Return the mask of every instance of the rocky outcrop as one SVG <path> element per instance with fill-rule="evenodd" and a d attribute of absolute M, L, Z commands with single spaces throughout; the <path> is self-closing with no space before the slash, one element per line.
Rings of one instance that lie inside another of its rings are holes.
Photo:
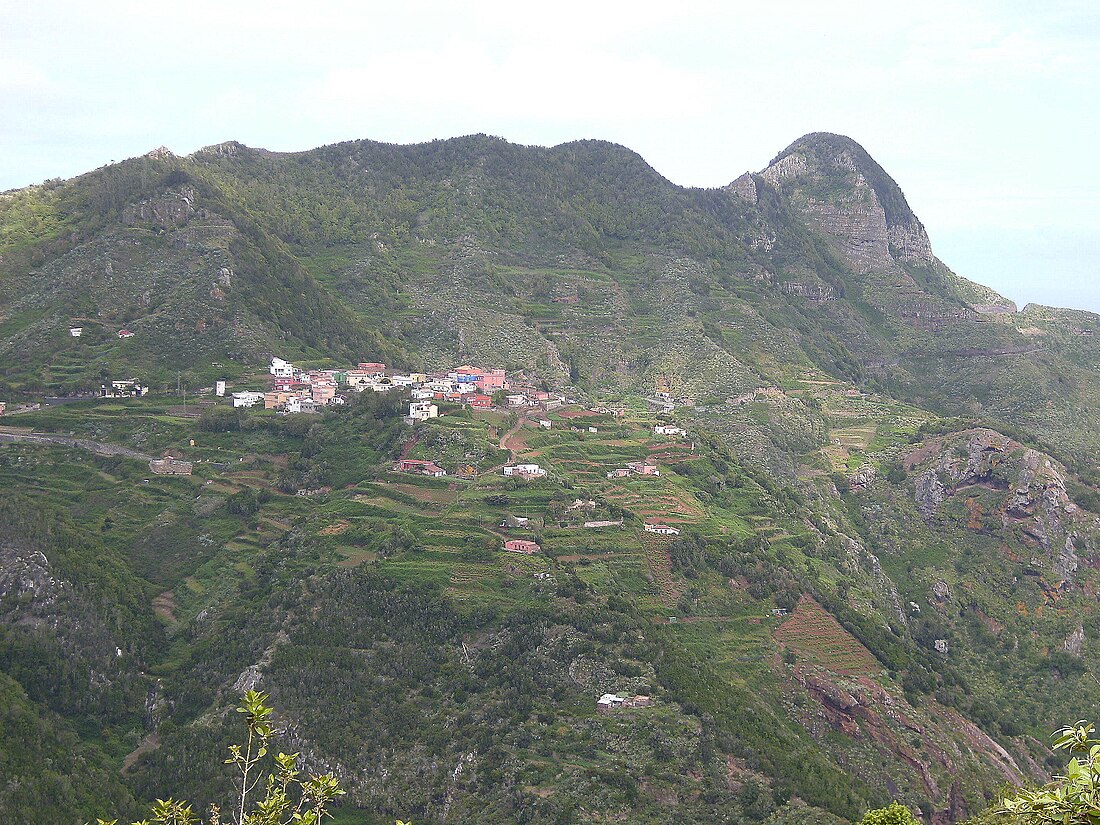
<path fill-rule="evenodd" d="M 1066 470 L 1050 457 L 989 429 L 974 429 L 927 442 L 909 453 L 904 460 L 905 468 L 915 472 L 914 498 L 920 513 L 928 522 L 939 515 L 946 501 L 956 496 L 966 496 L 970 516 L 969 529 L 1002 531 L 1005 538 L 1038 550 L 1054 576 L 1066 580 L 1073 579 L 1078 569 L 1082 552 L 1091 552 L 1100 530 L 1098 517 L 1078 507 L 1068 495 Z"/>
<path fill-rule="evenodd" d="M 127 206 L 122 212 L 121 221 L 124 225 L 131 226 L 144 223 L 177 227 L 186 224 L 196 212 L 196 192 L 191 186 L 184 186 L 180 190 L 171 192 Z"/>
<path fill-rule="evenodd" d="M 46 620 L 53 612 L 60 597 L 69 587 L 68 583 L 51 573 L 49 561 L 43 552 L 14 545 L 0 546 L 0 616 L 5 616 L 14 623 L 36 625 Z"/>
<path fill-rule="evenodd" d="M 746 203 L 753 204 L 757 203 L 758 197 L 758 190 L 756 182 L 751 173 L 746 172 L 725 187 L 725 190 L 736 196 Z"/>
<path fill-rule="evenodd" d="M 761 177 L 775 188 L 787 193 L 812 227 L 835 239 L 846 263 L 857 272 L 866 273 L 890 268 L 900 262 L 930 265 L 935 261 L 925 228 L 909 208 L 898 186 L 856 142 L 836 135 L 817 134 L 806 136 L 795 142 L 762 172 Z"/>
<path fill-rule="evenodd" d="M 1085 648 L 1086 640 L 1086 635 L 1082 624 L 1078 624 L 1076 628 L 1068 635 L 1063 644 L 1063 649 L 1071 655 L 1078 657 L 1082 656 Z"/>

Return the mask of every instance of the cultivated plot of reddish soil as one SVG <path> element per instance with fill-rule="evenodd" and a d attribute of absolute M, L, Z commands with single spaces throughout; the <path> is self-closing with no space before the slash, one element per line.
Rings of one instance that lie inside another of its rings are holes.
<path fill-rule="evenodd" d="M 156 750 L 160 745 L 160 738 L 155 734 L 150 734 L 143 738 L 137 747 L 124 758 L 121 772 L 124 774 L 128 773 L 135 763 L 145 754 Z"/>
<path fill-rule="evenodd" d="M 448 504 L 457 500 L 458 495 L 457 491 L 438 488 L 428 488 L 398 483 L 379 483 L 381 487 L 385 486 L 411 497 L 417 500 L 439 504 Z"/>
<path fill-rule="evenodd" d="M 567 419 L 599 416 L 600 414 L 595 412 L 584 410 L 578 411 L 566 411 L 556 412 L 557 416 Z"/>
<path fill-rule="evenodd" d="M 774 637 L 779 644 L 795 652 L 802 663 L 818 665 L 839 674 L 854 675 L 879 673 L 882 667 L 871 653 L 811 597 L 803 596 L 791 616 L 775 630 Z"/>
<path fill-rule="evenodd" d="M 642 538 L 642 544 L 648 567 L 653 577 L 663 603 L 667 606 L 675 605 L 681 593 L 681 589 L 677 586 L 672 575 L 671 561 L 668 546 L 671 540 L 667 537 L 646 533 Z"/>
<path fill-rule="evenodd" d="M 698 505 L 691 501 L 657 489 L 644 493 L 625 490 L 619 486 L 605 494 L 605 498 L 630 510 L 637 515 L 647 520 L 653 519 L 671 523 L 704 519 L 707 513 Z"/>
<path fill-rule="evenodd" d="M 169 590 L 162 593 L 152 599 L 152 607 L 155 614 L 172 624 L 177 622 L 175 611 L 178 606 L 175 601 L 173 593 Z"/>
<path fill-rule="evenodd" d="M 326 526 L 319 531 L 319 535 L 330 536 L 340 535 L 352 526 L 346 521 L 342 521 Z"/>

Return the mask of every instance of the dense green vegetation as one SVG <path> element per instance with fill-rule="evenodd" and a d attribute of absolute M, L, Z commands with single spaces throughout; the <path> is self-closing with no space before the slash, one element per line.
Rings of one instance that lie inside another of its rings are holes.
<path fill-rule="evenodd" d="M 187 798 L 197 811 L 228 798 L 235 776 L 223 761 L 241 692 L 254 687 L 272 695 L 274 734 L 306 771 L 340 776 L 337 822 L 724 822 L 853 821 L 895 799 L 937 823 L 980 813 L 1003 785 L 1042 781 L 1045 732 L 1100 696 L 1087 652 L 1098 631 L 1096 400 L 1096 317 L 1036 308 L 1010 316 L 991 293 L 954 275 L 922 248 L 923 232 L 894 181 L 849 139 L 818 134 L 797 142 L 735 192 L 678 189 L 625 149 L 591 140 L 540 150 L 481 136 L 405 148 L 359 141 L 287 156 L 225 143 L 184 159 L 157 154 L 0 199 L 0 390 L 9 401 L 88 390 L 112 378 L 141 377 L 156 391 L 143 399 L 81 401 L 5 417 L 4 425 L 81 436 L 195 462 L 191 477 L 159 477 L 138 461 L 70 447 L 0 444 L 0 766 L 0 815 L 65 823 L 137 811 L 157 797 Z M 368 392 L 322 414 L 282 416 L 212 403 L 213 380 L 258 389 L 271 353 L 319 366 L 377 359 L 406 367 L 500 366 L 579 400 L 545 415 L 549 431 L 513 414 L 452 409 L 413 430 L 401 420 L 406 397 Z M 450 473 L 438 479 L 392 471 L 398 455 L 434 460 Z M 540 462 L 548 476 L 527 483 L 500 473 L 512 458 Z M 649 459 L 661 475 L 608 478 L 609 471 Z M 671 419 L 688 429 L 685 439 L 655 435 L 653 424 Z M 536 540 L 536 555 L 501 552 L 507 538 Z M 633 704 L 601 713 L 596 700 L 610 692 Z M 645 400 L 660 390 L 677 401 L 670 413 Z M 868 822 L 894 822 L 901 806 L 871 812 Z M 664 537 L 643 528 L 657 520 L 681 531 Z"/>

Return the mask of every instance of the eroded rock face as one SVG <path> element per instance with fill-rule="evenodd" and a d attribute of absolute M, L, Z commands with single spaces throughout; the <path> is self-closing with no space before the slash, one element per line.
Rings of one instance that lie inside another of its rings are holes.
<path fill-rule="evenodd" d="M 736 196 L 747 203 L 756 204 L 758 197 L 758 191 L 756 182 L 749 172 L 745 172 L 726 187 L 726 191 Z"/>
<path fill-rule="evenodd" d="M 811 226 L 835 238 L 849 266 L 862 273 L 889 269 L 898 262 L 933 263 L 935 259 L 924 227 L 909 208 L 899 188 L 855 141 L 833 135 L 810 135 L 797 142 L 760 174 L 773 187 L 789 192 L 793 204 L 802 210 Z"/>
<path fill-rule="evenodd" d="M 1079 624 L 1069 635 L 1064 642 L 1063 649 L 1071 655 L 1079 657 L 1083 655 L 1086 641 L 1086 635 L 1082 624 Z"/>
<path fill-rule="evenodd" d="M 11 545 L 0 546 L 0 616 L 6 616 L 18 623 L 37 623 L 50 614 L 57 601 L 68 588 L 68 583 L 51 573 L 48 559 L 42 552 Z"/>
<path fill-rule="evenodd" d="M 934 468 L 929 468 L 917 477 L 915 484 L 915 497 L 920 513 L 927 519 L 936 513 L 947 497 L 946 490 Z"/>
<path fill-rule="evenodd" d="M 904 460 L 907 468 L 915 471 L 914 496 L 919 512 L 927 521 L 937 517 L 948 500 L 956 496 L 965 496 L 972 514 L 981 514 L 967 527 L 984 530 L 1001 529 L 1007 539 L 1014 539 L 1035 550 L 1054 575 L 1064 580 L 1073 580 L 1080 563 L 1080 553 L 1091 552 L 1100 528 L 1100 522 L 1095 515 L 1082 510 L 1069 498 L 1066 469 L 1046 455 L 989 429 L 973 429 L 947 438 L 930 441 L 910 453 Z"/>
<path fill-rule="evenodd" d="M 141 223 L 152 223 L 164 226 L 181 226 L 187 223 L 195 213 L 196 192 L 191 186 L 184 186 L 179 191 L 166 193 L 158 197 L 127 206 L 123 211 L 121 219 L 124 225 L 135 225 Z"/>

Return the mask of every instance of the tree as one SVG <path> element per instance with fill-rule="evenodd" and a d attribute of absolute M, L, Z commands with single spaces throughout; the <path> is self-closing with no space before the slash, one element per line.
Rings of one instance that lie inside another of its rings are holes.
<path fill-rule="evenodd" d="M 273 733 L 270 717 L 274 709 L 266 704 L 268 695 L 250 689 L 243 697 L 237 712 L 245 715 L 247 726 L 247 739 L 244 745 L 229 745 L 230 757 L 224 762 L 235 766 L 239 775 L 239 793 L 229 809 L 233 811 L 230 821 L 240 825 L 319 825 L 328 814 L 328 805 L 333 799 L 345 793 L 332 774 L 302 776 L 297 767 L 298 754 L 277 753 L 273 758 L 276 770 L 262 780 L 262 768 Z M 151 809 L 149 818 L 132 825 L 200 825 L 201 821 L 187 802 L 170 798 L 166 800 L 158 799 Z M 209 825 L 222 825 L 221 808 L 212 804 L 208 820 Z M 264 797 L 249 803 L 263 780 Z M 117 825 L 117 820 L 97 819 L 97 825 Z"/>
<path fill-rule="evenodd" d="M 1083 754 L 1082 758 L 1074 757 L 1070 759 L 1064 775 L 1054 777 L 1054 781 L 1043 788 L 1018 792 L 1016 796 L 1003 799 L 1000 812 L 1008 814 L 1018 822 L 1033 825 L 1094 825 L 1100 821 L 1100 740 L 1093 737 L 1095 729 L 1092 723 L 1082 720 L 1071 726 L 1063 727 L 1053 735 L 1055 739 L 1053 749 Z"/>
<path fill-rule="evenodd" d="M 860 821 L 859 825 L 921 825 L 907 807 L 895 801 L 890 805 L 884 808 L 870 810 L 866 812 Z"/>

